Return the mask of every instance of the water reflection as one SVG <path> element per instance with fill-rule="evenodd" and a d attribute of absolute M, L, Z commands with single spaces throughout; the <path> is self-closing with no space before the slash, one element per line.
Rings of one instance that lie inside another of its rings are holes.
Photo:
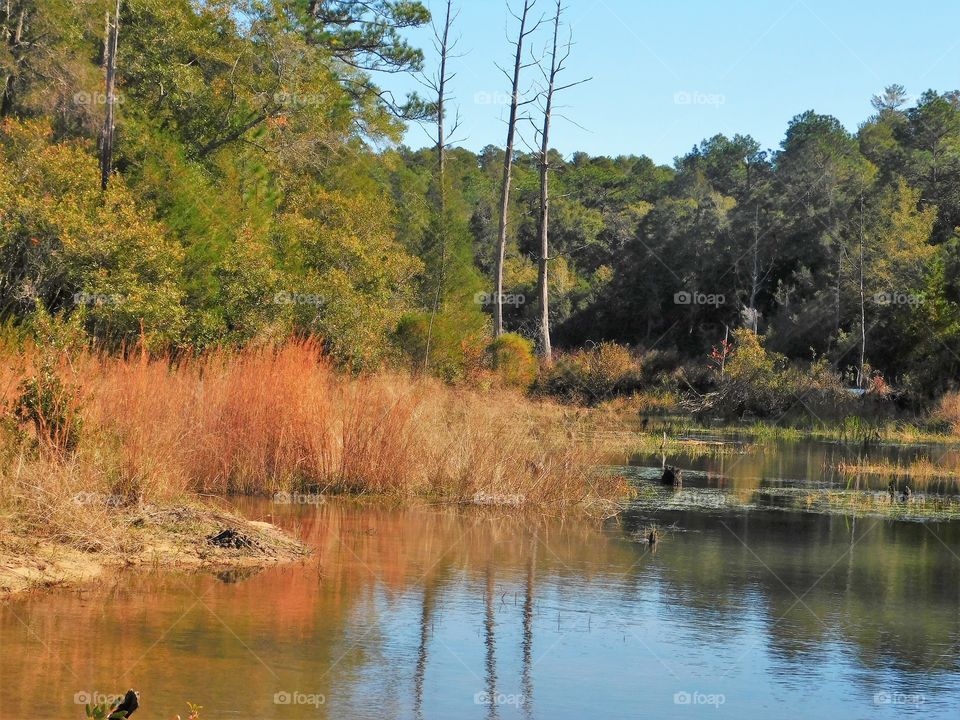
<path fill-rule="evenodd" d="M 117 691 L 132 685 L 143 691 L 145 717 L 170 717 L 190 700 L 204 705 L 204 718 L 622 718 L 651 717 L 896 716 L 952 717 L 960 697 L 960 559 L 960 526 L 770 512 L 671 512 L 650 516 L 637 509 L 603 525 L 581 519 L 546 519 L 480 510 L 370 506 L 334 502 L 306 507 L 255 504 L 245 509 L 299 531 L 317 550 L 310 562 L 251 574 L 122 573 L 107 587 L 37 596 L 0 609 L 0 705 L 3 717 L 83 717 L 75 693 Z M 640 537 L 651 521 L 677 529 L 663 534 L 655 557 Z"/>
<path fill-rule="evenodd" d="M 630 465 L 660 469 L 668 464 L 685 468 L 684 483 L 741 492 L 772 487 L 840 487 L 869 490 L 886 490 L 892 476 L 888 474 L 859 475 L 845 475 L 836 468 L 841 464 L 878 466 L 883 465 L 908 467 L 918 461 L 931 463 L 943 469 L 947 477 L 916 477 L 909 480 L 912 485 L 932 494 L 960 494 L 960 451 L 957 447 L 937 444 L 872 444 L 867 447 L 815 439 L 771 441 L 755 444 L 734 435 L 698 436 L 688 437 L 690 443 L 705 442 L 709 445 L 693 445 L 666 453 L 636 454 L 626 459 Z M 717 452 L 720 445 L 726 450 Z"/>

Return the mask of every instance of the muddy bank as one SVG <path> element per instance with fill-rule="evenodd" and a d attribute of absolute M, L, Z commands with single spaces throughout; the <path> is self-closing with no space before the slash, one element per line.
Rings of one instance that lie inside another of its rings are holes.
<path fill-rule="evenodd" d="M 31 590 L 74 585 L 96 579 L 116 567 L 143 566 L 188 569 L 232 569 L 253 568 L 296 561 L 309 555 L 310 551 L 304 544 L 269 523 L 252 521 L 230 512 L 197 504 L 162 507 L 146 505 L 117 509 L 114 522 L 125 526 L 123 549 L 83 549 L 51 539 L 40 539 L 28 532 L 15 530 L 0 535 L 0 601 Z"/>

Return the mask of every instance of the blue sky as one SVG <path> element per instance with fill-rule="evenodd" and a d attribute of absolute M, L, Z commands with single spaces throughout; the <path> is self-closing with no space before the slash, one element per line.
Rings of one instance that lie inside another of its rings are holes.
<path fill-rule="evenodd" d="M 665 164 L 716 132 L 751 134 L 765 148 L 777 148 L 790 118 L 808 109 L 836 116 L 852 132 L 871 113 L 870 96 L 897 81 L 914 97 L 930 87 L 941 91 L 960 87 L 960 4 L 953 0 L 916 0 L 912 3 L 879 0 L 565 0 L 575 43 L 566 77 L 571 81 L 592 76 L 592 81 L 563 93 L 559 103 L 573 122 L 557 121 L 552 145 L 567 155 L 579 149 L 594 154 L 645 154 Z M 504 142 L 508 82 L 493 64 L 511 65 L 511 49 L 506 39 L 507 15 L 503 0 L 454 0 L 461 10 L 457 25 L 462 56 L 454 60 L 454 91 L 462 120 L 458 144 L 475 150 Z M 428 30 L 410 32 L 410 39 L 428 52 L 428 65 L 433 66 Z M 430 143 L 422 128 L 412 127 L 404 142 L 417 148 Z M 388 88 L 410 89 L 409 79 L 379 78 Z M 550 13 L 554 0 L 538 0 L 535 10 Z M 428 0 L 431 10 L 442 14 L 442 0 Z M 545 27 L 534 45 L 541 50 L 547 39 Z"/>

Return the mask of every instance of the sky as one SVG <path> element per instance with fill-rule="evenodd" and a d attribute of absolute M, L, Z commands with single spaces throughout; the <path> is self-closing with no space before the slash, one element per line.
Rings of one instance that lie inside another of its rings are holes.
<path fill-rule="evenodd" d="M 778 148 L 790 119 L 808 109 L 835 116 L 852 132 L 872 113 L 870 98 L 892 82 L 902 84 L 913 99 L 929 87 L 941 91 L 960 88 L 960 3 L 953 0 L 728 0 L 565 0 L 565 14 L 575 42 L 562 82 L 593 78 L 557 96 L 562 116 L 555 123 L 552 146 L 567 156 L 578 150 L 597 155 L 646 155 L 666 165 L 701 141 L 718 133 L 751 135 L 765 148 Z M 516 22 L 507 15 L 505 0 L 453 0 L 461 10 L 456 25 L 459 56 L 452 61 L 454 102 L 463 121 L 453 143 L 473 150 L 504 144 L 510 84 L 494 63 L 512 70 L 512 51 L 506 32 L 515 33 Z M 427 53 L 427 72 L 435 68 L 431 30 L 418 28 L 407 37 Z M 415 148 L 432 144 L 423 127 L 410 127 L 404 141 Z M 383 86 L 402 92 L 416 87 L 410 78 L 380 77 Z M 542 52 L 549 38 L 546 25 L 530 46 Z M 534 13 L 552 13 L 555 0 L 538 0 Z M 442 19 L 444 0 L 429 0 L 427 5 Z M 535 81 L 537 70 L 531 67 L 525 78 Z M 534 142 L 531 131 L 524 131 L 529 143 Z M 511 0 L 515 10 L 523 0 Z"/>

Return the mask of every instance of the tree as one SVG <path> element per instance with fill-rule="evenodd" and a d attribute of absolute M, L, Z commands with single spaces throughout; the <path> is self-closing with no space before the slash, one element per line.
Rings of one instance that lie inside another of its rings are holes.
<path fill-rule="evenodd" d="M 539 210 L 538 279 L 539 340 L 541 357 L 548 364 L 552 362 L 552 352 L 550 334 L 548 264 L 550 260 L 549 247 L 549 205 L 550 201 L 549 180 L 550 161 L 549 156 L 549 147 L 554 97 L 556 93 L 587 81 L 581 80 L 561 86 L 557 86 L 557 78 L 565 69 L 572 47 L 572 36 L 563 45 L 559 45 L 559 34 L 563 9 L 562 0 L 557 0 L 553 23 L 552 41 L 549 53 L 549 66 L 541 69 L 546 86 L 544 92 L 543 122 L 539 131 L 540 147 L 539 162 L 540 184 Z"/>
<path fill-rule="evenodd" d="M 371 98 L 384 105 L 389 111 L 406 120 L 424 120 L 432 114 L 432 107 L 413 94 L 400 103 L 392 94 L 376 86 L 369 77 L 372 72 L 395 73 L 417 73 L 421 71 L 424 57 L 421 50 L 410 45 L 401 35 L 401 31 L 420 27 L 430 22 L 430 13 L 422 3 L 416 0 L 308 0 L 304 19 L 304 33 L 309 42 L 326 50 L 349 71 L 338 73 L 338 79 L 360 107 Z"/>
<path fill-rule="evenodd" d="M 97 165 L 88 143 L 54 142 L 49 124 L 41 121 L 20 122 L 6 120 L 0 138 L 0 234 L 0 307 L 17 319 L 29 319 L 37 308 L 52 315 L 78 316 L 91 335 L 113 349 L 136 342 L 144 332 L 148 345 L 158 347 L 179 344 L 184 326 L 183 296 L 177 282 L 181 268 L 181 249 L 165 235 L 165 228 L 140 206 L 122 180 L 116 178 L 105 192 L 100 191 Z"/>
<path fill-rule="evenodd" d="M 906 173 L 911 185 L 923 191 L 922 202 L 938 206 L 938 219 L 935 233 L 937 241 L 942 241 L 951 235 L 960 223 L 960 106 L 955 95 L 928 90 L 921 95 L 915 107 L 906 112 L 907 122 L 901 131 L 902 140 L 909 150 Z"/>
<path fill-rule="evenodd" d="M 542 24 L 540 20 L 527 30 L 528 15 L 536 0 L 524 0 L 523 8 L 519 16 L 511 14 L 520 22 L 517 38 L 513 44 L 515 48 L 514 66 L 511 81 L 511 97 L 503 164 L 498 233 L 495 260 L 494 334 L 495 340 L 504 332 L 503 323 L 504 261 L 507 241 L 508 219 L 514 150 L 515 135 L 518 118 L 518 109 L 522 104 L 519 97 L 521 72 L 527 66 L 522 63 L 524 41 Z"/>
<path fill-rule="evenodd" d="M 107 16 L 107 31 L 105 35 L 104 63 L 105 67 L 105 95 L 106 111 L 100 141 L 100 152 L 101 190 L 106 190 L 113 163 L 113 151 L 115 127 L 116 71 L 120 15 L 120 0 L 117 0 L 111 21 L 110 15 Z"/>
<path fill-rule="evenodd" d="M 439 58 L 439 69 L 436 77 L 426 82 L 436 95 L 436 191 L 437 195 L 436 220 L 436 238 L 439 250 L 438 264 L 435 273 L 435 286 L 431 305 L 430 316 L 423 359 L 424 371 L 428 368 L 434 324 L 443 297 L 447 260 L 448 245 L 446 156 L 449 139 L 445 122 L 448 83 L 453 79 L 454 75 L 448 73 L 448 63 L 457 42 L 451 39 L 450 32 L 458 14 L 452 11 L 452 0 L 447 0 L 445 18 L 441 28 L 434 27 L 436 48 Z M 455 132 L 459 122 L 455 120 L 451 131 Z"/>

